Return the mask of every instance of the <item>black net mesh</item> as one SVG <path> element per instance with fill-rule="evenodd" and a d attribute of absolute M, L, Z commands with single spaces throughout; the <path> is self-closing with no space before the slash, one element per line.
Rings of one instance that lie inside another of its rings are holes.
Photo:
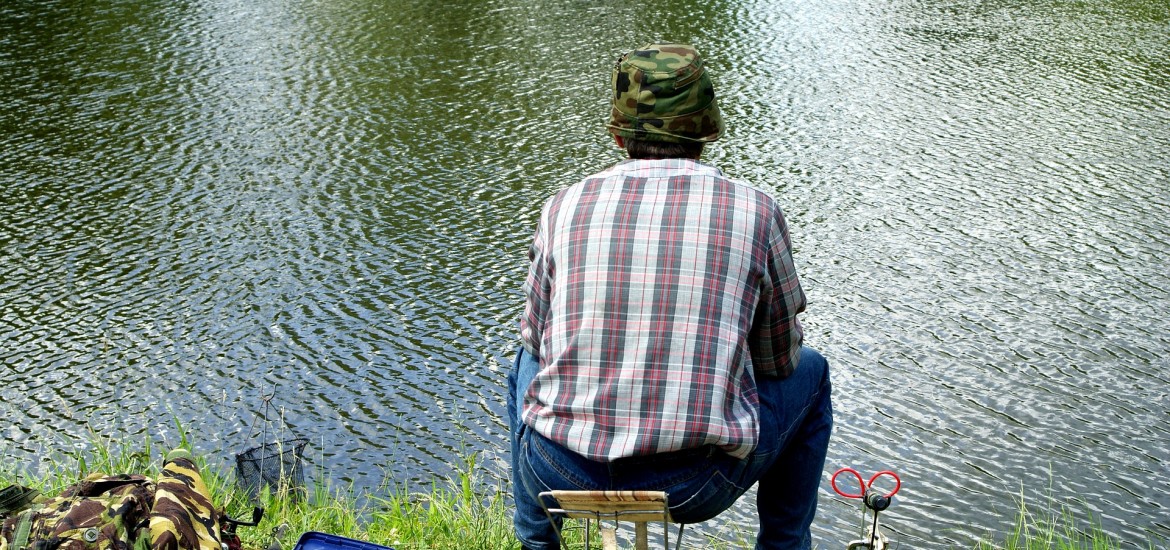
<path fill-rule="evenodd" d="M 299 438 L 270 443 L 251 448 L 236 456 L 238 483 L 254 498 L 258 498 L 266 486 L 271 493 L 287 492 L 295 498 L 304 490 L 303 451 L 307 444 L 307 439 Z"/>

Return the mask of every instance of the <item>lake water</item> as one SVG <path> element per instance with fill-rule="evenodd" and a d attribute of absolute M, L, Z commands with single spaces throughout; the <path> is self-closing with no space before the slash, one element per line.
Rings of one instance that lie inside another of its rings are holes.
<path fill-rule="evenodd" d="M 96 433 L 131 445 L 176 443 L 178 418 L 198 450 L 223 463 L 263 439 L 305 436 L 314 475 L 375 490 L 384 480 L 425 490 L 469 453 L 479 453 L 489 485 L 507 480 L 503 385 L 516 334 L 527 245 L 545 197 L 622 157 L 604 133 L 609 65 L 620 52 L 650 41 L 696 43 L 713 72 L 730 133 L 706 152 L 706 160 L 774 194 L 787 213 L 809 302 L 806 339 L 832 361 L 836 422 L 814 535 L 821 547 L 842 548 L 860 529 L 857 505 L 832 494 L 827 476 L 838 467 L 897 470 L 905 483 L 883 522 L 901 548 L 969 548 L 978 537 L 1011 530 L 1020 496 L 1040 510 L 1064 504 L 1131 546 L 1170 539 L 1170 7 L 1164 0 L 697 1 L 657 3 L 507 0 L 180 0 L 8 0 L 0 15 L 0 425 L 2 466 L 44 471 L 44 458 L 87 447 Z M 747 498 L 731 512 L 687 531 L 702 535 L 752 523 L 755 508 Z"/>

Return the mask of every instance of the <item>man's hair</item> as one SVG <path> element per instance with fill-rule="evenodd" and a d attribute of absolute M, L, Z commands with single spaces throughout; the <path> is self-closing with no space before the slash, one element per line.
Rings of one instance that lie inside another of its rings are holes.
<path fill-rule="evenodd" d="M 657 159 L 680 158 L 698 159 L 704 148 L 704 142 L 672 142 L 632 139 L 626 138 L 624 143 L 627 154 L 631 159 Z"/>

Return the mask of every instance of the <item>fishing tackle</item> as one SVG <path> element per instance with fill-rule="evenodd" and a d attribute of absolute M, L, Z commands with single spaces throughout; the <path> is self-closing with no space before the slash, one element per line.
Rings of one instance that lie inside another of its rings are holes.
<path fill-rule="evenodd" d="M 860 473 L 853 469 L 845 467 L 840 469 L 833 474 L 831 481 L 834 491 L 845 498 L 862 500 L 863 504 L 862 513 L 862 538 L 851 542 L 847 545 L 847 550 L 885 550 L 888 544 L 888 539 L 879 531 L 878 514 L 888 508 L 892 503 L 893 496 L 898 492 L 901 486 L 901 481 L 898 475 L 892 471 L 886 470 L 876 472 L 866 483 Z M 837 478 L 843 473 L 851 474 L 857 481 L 859 488 L 857 493 L 843 491 L 838 485 Z M 873 486 L 877 480 L 884 477 L 891 477 L 896 484 L 893 489 L 885 493 L 873 490 Z M 873 514 L 873 522 L 866 527 L 865 520 L 865 509 L 871 510 Z"/>

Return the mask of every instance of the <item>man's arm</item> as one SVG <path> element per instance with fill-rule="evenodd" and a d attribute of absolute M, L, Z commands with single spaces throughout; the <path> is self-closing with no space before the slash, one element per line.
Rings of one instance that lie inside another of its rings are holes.
<path fill-rule="evenodd" d="M 527 351 L 535 357 L 540 357 L 540 345 L 544 323 L 549 308 L 550 294 L 550 283 L 547 278 L 545 252 L 546 246 L 543 215 L 534 236 L 528 255 L 530 263 L 529 270 L 523 288 L 526 297 L 525 309 L 520 321 L 520 328 L 522 344 Z"/>
<path fill-rule="evenodd" d="M 773 205 L 772 220 L 770 224 L 765 278 L 755 321 L 750 339 L 750 344 L 756 375 L 782 378 L 787 376 L 798 366 L 803 337 L 803 331 L 797 315 L 805 310 L 807 301 L 797 275 L 792 256 L 790 236 L 783 214 L 778 206 Z"/>

